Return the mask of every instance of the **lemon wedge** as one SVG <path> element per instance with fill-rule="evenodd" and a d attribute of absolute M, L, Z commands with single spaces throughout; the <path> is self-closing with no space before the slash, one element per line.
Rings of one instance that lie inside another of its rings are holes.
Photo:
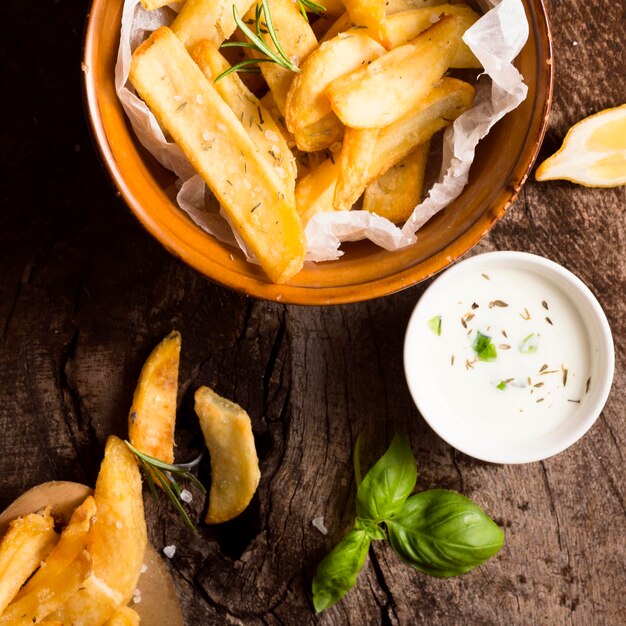
<path fill-rule="evenodd" d="M 560 149 L 537 168 L 535 176 L 537 181 L 563 179 L 589 187 L 614 187 L 626 184 L 626 104 L 618 107 L 607 109 L 584 119 L 573 126 L 568 132 Z"/>

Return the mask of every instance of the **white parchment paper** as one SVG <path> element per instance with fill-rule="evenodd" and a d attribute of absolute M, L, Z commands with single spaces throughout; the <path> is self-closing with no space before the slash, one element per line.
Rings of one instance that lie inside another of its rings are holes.
<path fill-rule="evenodd" d="M 458 197 L 467 183 L 477 144 L 498 120 L 518 106 L 528 95 L 522 76 L 512 63 L 528 39 L 529 28 L 521 0 L 486 0 L 491 8 L 465 33 L 463 39 L 485 68 L 478 81 L 474 106 L 459 117 L 444 133 L 442 164 L 438 181 L 434 184 L 425 200 L 417 206 L 402 228 L 383 218 L 362 210 L 327 212 L 314 215 L 306 225 L 307 261 L 334 260 L 343 254 L 340 248 L 341 242 L 368 239 L 386 250 L 395 250 L 416 243 L 416 232 L 434 215 Z M 171 23 L 180 6 L 177 2 L 156 11 L 146 12 L 136 0 L 126 0 L 123 9 L 121 35 L 115 78 L 117 94 L 139 140 L 161 164 L 177 174 L 177 202 L 196 224 L 225 243 L 239 246 L 251 262 L 255 261 L 230 227 L 223 212 L 176 144 L 166 138 L 154 116 L 128 83 L 128 77 L 132 52 L 153 30 Z"/>

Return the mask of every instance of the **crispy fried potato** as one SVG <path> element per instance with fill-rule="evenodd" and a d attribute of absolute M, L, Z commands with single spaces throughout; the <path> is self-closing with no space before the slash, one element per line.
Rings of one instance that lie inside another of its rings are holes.
<path fill-rule="evenodd" d="M 179 359 L 181 344 L 180 332 L 173 331 L 156 346 L 144 364 L 134 394 L 129 416 L 128 428 L 130 442 L 137 449 L 155 458 L 171 464 L 174 460 L 174 434 L 176 414 L 178 383 Z"/>
<path fill-rule="evenodd" d="M 294 136 L 296 140 L 296 144 L 299 149 L 306 152 L 317 152 L 328 148 L 342 139 L 344 131 L 344 126 L 334 112 L 332 111 L 318 121 L 308 126 L 300 127 Z"/>
<path fill-rule="evenodd" d="M 341 33 L 346 32 L 355 26 L 354 22 L 347 12 L 339 16 L 333 24 L 328 29 L 320 40 L 320 44 L 324 42 L 329 41 Z M 359 25 L 357 29 L 364 30 L 369 33 L 365 26 Z"/>
<path fill-rule="evenodd" d="M 296 146 L 295 139 L 291 133 L 287 130 L 285 119 L 275 102 L 271 91 L 267 91 L 260 99 L 262 105 L 271 115 L 280 130 L 282 135 L 290 149 L 294 148 Z"/>
<path fill-rule="evenodd" d="M 63 576 L 63 572 L 83 554 L 87 547 L 88 534 L 96 515 L 96 504 L 93 496 L 88 496 L 81 505 L 75 509 L 68 524 L 63 530 L 58 542 L 40 567 L 16 596 L 16 602 L 27 597 L 36 598 L 39 593 L 45 595 L 44 590 L 53 588 L 58 577 Z M 44 616 L 53 611 L 64 602 L 77 589 L 73 589 L 52 608 Z"/>
<path fill-rule="evenodd" d="M 0 618 L 0 626 L 13 626 L 19 621 L 24 619 L 32 624 L 39 622 L 58 608 L 79 589 L 91 572 L 91 559 L 88 551 L 84 550 L 70 562 L 65 563 L 65 567 L 55 572 L 54 576 L 48 576 L 44 574 L 45 584 L 35 586 L 29 593 L 22 595 L 9 605 Z"/>
<path fill-rule="evenodd" d="M 49 508 L 39 513 L 34 513 L 20 517 L 11 522 L 0 544 L 0 614 L 6 608 L 24 583 L 52 550 L 58 539 L 57 535 L 54 530 L 54 519 L 50 516 Z"/>
<path fill-rule="evenodd" d="M 395 223 L 404 223 L 421 200 L 426 167 L 430 145 L 429 140 L 419 146 L 398 163 L 388 170 L 380 177 L 368 185 L 365 191 L 363 203 L 363 209 L 387 219 Z"/>
<path fill-rule="evenodd" d="M 380 43 L 386 47 L 388 47 L 386 32 L 386 0 L 344 0 L 344 4 L 353 24 L 360 26 L 366 27 L 371 35 Z"/>
<path fill-rule="evenodd" d="M 419 101 L 409 113 L 393 124 L 379 131 L 374 147 L 371 146 L 371 130 L 346 129 L 340 160 L 340 171 L 335 191 L 334 205 L 337 210 L 350 208 L 369 184 L 399 162 L 415 148 L 430 139 L 432 135 L 452 122 L 472 105 L 474 96 L 474 88 L 467 83 L 453 78 L 444 78 L 439 85 L 432 90 L 425 100 Z M 365 168 L 357 156 L 364 150 L 371 155 Z"/>
<path fill-rule="evenodd" d="M 339 16 L 346 12 L 345 3 L 341 0 L 324 0 L 318 3 L 323 5 L 326 9 L 322 15 L 322 17 L 327 16 Z"/>
<path fill-rule="evenodd" d="M 287 128 L 298 138 L 298 130 L 317 122 L 332 111 L 330 101 L 324 92 L 331 82 L 359 68 L 382 55 L 385 51 L 384 47 L 361 30 L 353 29 L 339 35 L 331 40 L 321 44 L 304 62 L 301 68 L 301 73 L 295 76 L 287 97 L 286 110 L 286 118 Z"/>
<path fill-rule="evenodd" d="M 246 87 L 237 73 L 233 72 L 214 83 L 215 88 L 243 124 L 251 139 L 278 174 L 291 194 L 294 190 L 297 171 L 295 160 L 281 129 L 270 113 L 253 93 Z M 191 55 L 207 78 L 212 81 L 219 75 L 229 69 L 230 65 L 213 44 L 206 40 L 202 40 L 191 50 Z"/>
<path fill-rule="evenodd" d="M 255 492 L 259 482 L 260 474 L 250 418 L 240 406 L 221 397 L 208 387 L 200 387 L 195 394 L 195 409 L 210 454 L 212 475 L 206 523 L 211 524 L 225 522 L 237 516 L 247 507 Z"/>
<path fill-rule="evenodd" d="M 395 14 L 421 8 L 436 6 L 445 3 L 446 0 L 386 0 L 386 13 L 388 17 Z"/>
<path fill-rule="evenodd" d="M 240 16 L 244 15 L 252 5 L 256 4 L 255 0 L 186 0 L 180 12 L 170 27 L 187 48 L 191 47 L 203 39 L 207 39 L 216 46 L 220 45 L 233 34 L 236 28 L 233 13 L 233 6 L 235 6 Z"/>
<path fill-rule="evenodd" d="M 143 506 L 141 477 L 135 458 L 126 445 L 118 437 L 110 436 L 107 442 L 104 457 L 97 480 L 94 496 L 98 513 L 88 535 L 88 549 L 92 559 L 92 573 L 81 587 L 53 617 L 73 626 L 101 626 L 119 608 L 129 601 L 137 585 L 147 543 L 147 533 Z"/>
<path fill-rule="evenodd" d="M 345 134 L 341 152 L 338 159 L 339 169 L 333 200 L 333 206 L 335 210 L 350 210 L 363 191 L 366 185 L 363 181 L 368 180 L 369 166 L 377 146 L 380 129 L 368 129 L 358 130 L 347 128 Z"/>
<path fill-rule="evenodd" d="M 315 213 L 334 211 L 333 202 L 334 192 L 340 165 L 333 159 L 328 158 L 316 166 L 305 176 L 299 180 L 296 186 L 296 205 L 304 226 Z"/>
<path fill-rule="evenodd" d="M 299 66 L 318 45 L 317 40 L 310 25 L 300 12 L 298 3 L 291 0 L 267 0 L 277 37 L 286 55 L 294 63 Z M 284 117 L 285 113 L 287 94 L 294 76 L 293 72 L 275 63 L 261 63 L 260 67 L 277 106 Z M 268 33 L 262 33 L 264 40 L 270 48 L 275 51 L 276 49 Z M 254 5 L 245 16 L 245 20 L 250 20 L 254 23 L 255 15 Z M 254 50 L 248 49 L 247 51 L 252 58 L 260 56 Z"/>
<path fill-rule="evenodd" d="M 148 11 L 157 9 L 167 5 L 172 0 L 140 0 L 143 7 Z"/>
<path fill-rule="evenodd" d="M 131 607 L 126 606 L 117 610 L 105 624 L 104 626 L 138 626 L 140 623 L 140 617 Z"/>
<path fill-rule="evenodd" d="M 448 68 L 459 44 L 462 31 L 462 23 L 459 17 L 445 17 L 409 43 L 394 49 L 375 60 L 370 64 L 332 82 L 328 88 L 327 93 L 334 111 L 345 125 L 354 128 L 380 128 L 393 123 L 407 113 L 419 99 L 424 98 Z"/>
<path fill-rule="evenodd" d="M 442 5 L 424 8 L 419 8 L 394 15 L 387 18 L 387 31 L 389 42 L 393 48 L 403 45 L 413 40 L 432 25 L 441 15 L 457 16 L 461 21 L 461 30 L 462 34 L 476 22 L 481 17 L 466 4 L 442 4 Z M 450 67 L 459 69 L 468 68 L 481 69 L 481 64 L 465 43 L 461 40 L 450 63 Z"/>
<path fill-rule="evenodd" d="M 296 210 L 294 198 L 285 197 L 283 183 L 275 171 L 260 154 L 239 120 L 193 61 L 181 43 L 169 29 L 164 27 L 155 31 L 134 53 L 131 65 L 130 80 L 164 128 L 168 131 L 213 192 L 224 209 L 231 225 L 257 259 L 271 280 L 276 283 L 285 282 L 302 268 L 305 251 L 304 231 Z"/>

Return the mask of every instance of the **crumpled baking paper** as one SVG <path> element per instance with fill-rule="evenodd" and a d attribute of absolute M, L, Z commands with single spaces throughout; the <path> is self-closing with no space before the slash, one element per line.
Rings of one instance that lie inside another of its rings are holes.
<path fill-rule="evenodd" d="M 338 259 L 343 253 L 340 248 L 341 242 L 368 239 L 386 250 L 397 250 L 417 242 L 416 233 L 429 219 L 459 196 L 467 183 L 477 144 L 498 120 L 518 106 L 528 95 L 522 76 L 512 63 L 528 39 L 529 27 L 521 0 L 486 0 L 488 11 L 464 34 L 463 39 L 485 68 L 478 81 L 474 106 L 456 119 L 444 133 L 442 164 L 438 180 L 430 190 L 427 198 L 417 207 L 401 229 L 388 220 L 363 210 L 327 212 L 314 215 L 305 226 L 308 261 L 324 261 Z M 128 77 L 132 52 L 153 30 L 172 22 L 181 3 L 173 3 L 162 9 L 148 12 L 141 7 L 138 0 L 126 0 L 123 9 L 121 35 L 115 74 L 116 92 L 139 140 L 161 164 L 178 175 L 176 201 L 196 224 L 225 243 L 241 247 L 249 261 L 256 262 L 236 233 L 231 229 L 226 216 L 176 144 L 166 138 L 154 116 L 128 83 Z"/>

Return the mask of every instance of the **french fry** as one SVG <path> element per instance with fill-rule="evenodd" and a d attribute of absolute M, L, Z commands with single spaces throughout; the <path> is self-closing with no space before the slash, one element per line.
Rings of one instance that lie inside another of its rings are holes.
<path fill-rule="evenodd" d="M 345 125 L 354 128 L 380 128 L 391 124 L 406 114 L 418 99 L 424 98 L 448 68 L 459 44 L 462 31 L 462 23 L 459 17 L 444 17 L 410 43 L 391 50 L 368 65 L 332 82 L 328 88 L 327 93 L 334 111 Z"/>
<path fill-rule="evenodd" d="M 125 606 L 117 610 L 107 621 L 104 626 L 138 626 L 140 623 L 140 617 L 132 608 Z"/>
<path fill-rule="evenodd" d="M 349 209 L 356 201 L 368 185 L 405 157 L 417 146 L 427 141 L 438 131 L 452 122 L 472 105 L 475 91 L 473 87 L 467 83 L 453 78 L 444 78 L 438 86 L 433 89 L 425 99 L 416 103 L 411 111 L 395 123 L 379 131 L 372 148 L 371 130 L 346 129 L 340 160 L 340 170 L 333 203 L 336 210 Z M 357 157 L 363 151 L 370 155 L 365 166 Z"/>
<path fill-rule="evenodd" d="M 368 178 L 369 165 L 377 148 L 379 129 L 367 129 L 359 130 L 347 128 L 345 134 L 341 152 L 338 160 L 339 170 L 333 198 L 333 206 L 335 210 L 350 210 L 365 188 L 365 186 L 371 182 Z"/>
<path fill-rule="evenodd" d="M 344 4 L 353 24 L 367 28 L 370 34 L 380 43 L 386 47 L 388 47 L 386 32 L 386 0 L 344 0 Z"/>
<path fill-rule="evenodd" d="M 446 0 L 386 0 L 386 13 L 388 17 L 395 14 L 421 8 L 430 7 L 444 4 Z"/>
<path fill-rule="evenodd" d="M 324 0 L 319 3 L 324 6 L 325 10 L 322 16 L 339 16 L 346 12 L 345 3 L 341 0 Z"/>
<path fill-rule="evenodd" d="M 253 93 L 246 87 L 237 73 L 233 72 L 214 83 L 215 88 L 243 124 L 251 139 L 278 174 L 291 194 L 294 190 L 297 171 L 295 160 L 281 129 L 270 113 Z M 206 40 L 202 40 L 191 50 L 191 55 L 207 78 L 212 81 L 219 75 L 229 69 L 230 65 L 213 44 Z"/>
<path fill-rule="evenodd" d="M 58 539 L 57 535 L 54 530 L 54 522 L 48 508 L 40 513 L 34 513 L 20 517 L 11 522 L 0 544 L 0 615 L 9 604 L 24 583 L 52 550 Z"/>
<path fill-rule="evenodd" d="M 142 6 L 148 11 L 157 9 L 167 5 L 171 0 L 141 0 Z"/>
<path fill-rule="evenodd" d="M 298 3 L 291 0 L 268 0 L 271 17 L 277 37 L 286 55 L 294 64 L 299 66 L 313 50 L 317 48 L 318 42 L 308 22 L 300 12 Z M 287 94 L 294 76 L 293 72 L 274 63 L 261 63 L 260 67 L 277 106 L 284 117 L 285 113 Z M 262 37 L 270 49 L 277 51 L 268 33 L 262 33 Z M 255 20 L 255 7 L 252 7 L 245 16 L 245 20 Z M 253 51 L 247 50 L 252 57 L 260 56 Z"/>
<path fill-rule="evenodd" d="M 333 24 L 328 29 L 320 40 L 320 44 L 324 42 L 329 41 L 341 33 L 346 32 L 355 26 L 354 22 L 347 12 L 339 16 Z M 359 24 L 358 28 L 369 33 L 365 27 Z"/>
<path fill-rule="evenodd" d="M 88 535 L 88 549 L 92 559 L 92 573 L 77 592 L 52 616 L 71 626 L 101 626 L 119 608 L 129 601 L 137 585 L 147 543 L 147 533 L 143 505 L 141 478 L 138 466 L 133 455 L 126 445 L 118 437 L 111 436 L 107 441 L 104 458 L 98 475 L 94 496 L 98 513 Z"/>
<path fill-rule="evenodd" d="M 177 400 L 179 361 L 181 345 L 181 337 L 179 332 L 173 331 L 160 342 L 151 353 L 143 366 L 134 394 L 129 416 L 128 427 L 130 443 L 139 450 L 153 457 L 170 464 L 174 462 L 174 436 Z"/>
<path fill-rule="evenodd" d="M 91 569 L 91 559 L 89 553 L 85 550 L 65 565 L 63 569 L 56 571 L 55 576 L 44 576 L 46 581 L 44 586 L 37 585 L 30 593 L 22 595 L 9 605 L 0 618 L 0 626 L 15 626 L 16 622 L 24 619 L 32 624 L 39 622 L 52 613 L 69 598 L 76 593 L 90 573 Z"/>
<path fill-rule="evenodd" d="M 68 524 L 63 530 L 58 542 L 40 567 L 16 596 L 16 602 L 28 597 L 37 598 L 38 594 L 47 595 L 43 590 L 53 588 L 58 577 L 63 576 L 63 572 L 86 551 L 88 534 L 96 514 L 96 504 L 93 496 L 88 496 L 82 504 L 75 509 Z M 73 589 L 51 609 L 44 616 L 53 611 L 65 601 L 77 589 Z"/>
<path fill-rule="evenodd" d="M 255 492 L 259 482 L 260 474 L 250 419 L 246 412 L 238 405 L 221 397 L 208 387 L 200 387 L 195 394 L 195 409 L 210 454 L 212 475 L 206 523 L 211 524 L 225 522 L 239 515 L 248 505 Z"/>
<path fill-rule="evenodd" d="M 300 127 L 294 136 L 297 147 L 301 150 L 308 152 L 315 152 L 327 149 L 335 143 L 341 141 L 344 131 L 344 126 L 334 112 L 332 111 L 318 121 L 308 126 Z"/>
<path fill-rule="evenodd" d="M 274 170 L 260 154 L 239 120 L 197 66 L 171 30 L 163 27 L 154 32 L 134 53 L 131 65 L 130 80 L 165 129 L 169 132 L 196 170 L 204 179 L 224 209 L 231 224 L 273 282 L 284 283 L 302 268 L 305 251 L 304 232 L 292 198 L 285 197 L 283 183 Z"/>
<path fill-rule="evenodd" d="M 306 225 L 310 218 L 315 214 L 334 210 L 333 203 L 334 192 L 340 165 L 333 159 L 328 158 L 316 166 L 305 176 L 298 181 L 295 192 L 296 196 L 296 205 L 303 224 Z"/>
<path fill-rule="evenodd" d="M 475 23 L 480 17 L 475 11 L 465 4 L 444 4 L 436 6 L 414 9 L 387 17 L 387 33 L 390 44 L 394 48 L 405 44 L 413 40 L 432 25 L 441 15 L 457 16 L 461 21 L 461 33 L 463 33 Z M 465 43 L 461 39 L 454 55 L 450 62 L 450 67 L 459 69 L 468 68 L 481 69 L 481 64 Z"/>
<path fill-rule="evenodd" d="M 284 139 L 290 149 L 294 148 L 296 146 L 295 139 L 291 133 L 287 130 L 285 119 L 275 102 L 271 91 L 267 91 L 260 99 L 262 106 L 269 112 L 279 128 Z"/>
<path fill-rule="evenodd" d="M 236 28 L 233 13 L 233 6 L 235 6 L 240 16 L 245 14 L 252 5 L 256 4 L 256 0 L 186 0 L 180 12 L 171 25 L 172 29 L 186 47 L 190 48 L 202 39 L 206 39 L 218 47 L 233 34 Z"/>
<path fill-rule="evenodd" d="M 387 219 L 395 223 L 404 223 L 421 200 L 426 167 L 430 145 L 429 140 L 416 148 L 398 163 L 389 169 L 381 176 L 367 186 L 364 196 L 363 209 Z"/>
<path fill-rule="evenodd" d="M 359 68 L 382 55 L 385 51 L 384 47 L 361 30 L 352 29 L 324 43 L 307 57 L 301 67 L 301 73 L 296 75 L 287 96 L 286 109 L 286 126 L 298 139 L 298 130 L 317 122 L 332 111 L 330 102 L 324 92 L 331 82 Z"/>

